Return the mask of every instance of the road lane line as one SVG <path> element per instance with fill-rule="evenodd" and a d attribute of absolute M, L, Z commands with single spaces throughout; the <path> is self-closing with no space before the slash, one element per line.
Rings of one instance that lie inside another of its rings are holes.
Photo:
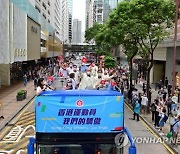
<path fill-rule="evenodd" d="M 11 124 L 14 120 L 14 119 L 18 119 L 23 113 L 24 115 L 24 113 L 34 101 L 36 99 L 32 99 L 29 104 L 27 104 L 23 110 L 19 113 L 18 114 L 17 116 L 12 119 L 12 122 L 10 121 Z M 2 129 L 0 136 L 0 141 L 5 135 L 5 134 L 9 132 L 10 128 L 8 127 L 4 127 L 6 128 Z M 12 128 L 12 127 L 11 126 L 11 128 Z"/>
<path fill-rule="evenodd" d="M 24 115 L 17 121 L 20 122 L 29 118 L 34 117 L 35 117 L 35 114 L 33 113 L 25 116 Z"/>
<path fill-rule="evenodd" d="M 140 117 L 140 120 L 147 129 L 157 138 L 159 138 L 159 136 L 146 124 Z M 169 147 L 166 143 L 162 143 L 167 150 L 172 154 L 174 154 L 174 151 L 170 148 Z M 125 106 L 133 113 L 133 111 L 125 102 Z"/>
<path fill-rule="evenodd" d="M 27 120 L 18 121 L 15 125 L 22 125 L 25 126 L 22 124 L 25 124 L 30 121 L 35 121 L 35 118 L 33 117 L 29 117 L 31 118 L 27 118 Z"/>
<path fill-rule="evenodd" d="M 31 101 L 22 111 L 22 112 L 17 115 L 18 116 L 14 118 L 16 119 L 20 119 L 21 115 L 25 113 L 24 112 L 28 109 L 31 104 L 32 106 L 32 104 L 34 101 L 34 99 L 32 100 Z"/>

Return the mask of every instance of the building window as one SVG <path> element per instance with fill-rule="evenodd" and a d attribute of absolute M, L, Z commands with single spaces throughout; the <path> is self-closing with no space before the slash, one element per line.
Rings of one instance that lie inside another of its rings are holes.
<path fill-rule="evenodd" d="M 43 12 L 43 16 L 46 20 L 46 16 Z"/>
<path fill-rule="evenodd" d="M 43 6 L 46 11 L 46 5 L 43 1 L 42 7 Z"/>
<path fill-rule="evenodd" d="M 48 13 L 50 16 L 50 11 L 48 9 Z"/>
<path fill-rule="evenodd" d="M 50 20 L 48 19 L 49 24 L 50 22 Z"/>
<path fill-rule="evenodd" d="M 102 13 L 102 9 L 98 9 L 98 13 Z"/>
<path fill-rule="evenodd" d="M 50 2 L 48 0 L 48 4 L 50 7 Z"/>
<path fill-rule="evenodd" d="M 35 6 L 35 8 L 40 14 L 41 11 L 39 7 L 37 6 Z"/>

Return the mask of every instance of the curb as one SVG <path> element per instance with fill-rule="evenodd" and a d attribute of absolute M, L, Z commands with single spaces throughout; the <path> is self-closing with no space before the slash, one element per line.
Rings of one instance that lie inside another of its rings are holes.
<path fill-rule="evenodd" d="M 139 114 L 140 119 L 144 122 L 145 122 L 145 124 L 153 130 L 156 135 L 162 139 L 163 139 L 163 135 L 162 137 L 157 130 L 144 118 L 140 115 Z M 169 148 L 175 153 L 173 154 L 178 154 L 178 152 L 175 148 L 174 149 L 170 143 L 164 140 L 163 141 L 168 147 Z M 133 110 L 132 106 L 126 102 L 126 101 L 125 99 L 125 104 Z"/>
<path fill-rule="evenodd" d="M 5 126 L 0 127 L 0 131 L 2 131 L 5 127 L 6 126 L 16 117 L 19 113 L 20 112 L 32 101 L 35 97 L 35 94 L 32 98 L 31 97 L 29 101 L 26 102 L 28 103 L 26 103 L 18 110 L 17 111 L 12 117 L 10 117 L 4 125 Z"/>

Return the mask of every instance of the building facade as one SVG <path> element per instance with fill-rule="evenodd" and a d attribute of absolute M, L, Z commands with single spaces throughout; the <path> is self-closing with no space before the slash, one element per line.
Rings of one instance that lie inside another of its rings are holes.
<path fill-rule="evenodd" d="M 53 56 L 58 56 L 62 48 L 61 49 L 62 44 L 56 36 L 53 37 L 52 34 L 54 32 L 54 28 L 49 24 L 54 20 L 50 18 L 51 12 L 52 1 L 46 1 L 46 3 L 42 3 L 41 7 L 40 12 L 36 9 L 41 5 L 37 2 L 39 1 L 34 1 L 34 5 L 27 0 L 1 0 L 0 11 L 0 39 L 1 43 L 0 48 L 0 85 L 10 85 L 16 80 L 22 81 L 23 65 L 24 67 L 25 62 L 28 68 L 32 65 L 31 64 L 36 62 L 41 59 L 42 55 L 46 54 L 45 58 L 49 58 Z M 48 15 L 48 11 L 50 11 L 50 15 Z M 52 50 L 54 52 L 48 52 Z"/>
<path fill-rule="evenodd" d="M 73 22 L 73 43 L 75 44 L 82 43 L 81 40 L 82 42 L 81 38 L 82 34 L 82 22 L 80 20 L 76 19 L 74 19 Z"/>
<path fill-rule="evenodd" d="M 68 0 L 68 20 L 69 18 L 68 25 L 68 40 L 69 38 L 68 42 L 71 43 L 72 41 L 72 18 L 73 12 L 73 8 L 72 4 L 73 6 L 72 0 Z"/>
<path fill-rule="evenodd" d="M 123 0 L 86 0 L 86 14 L 85 12 L 86 18 L 85 16 L 86 20 L 86 29 L 87 29 L 93 26 L 94 23 L 98 23 L 102 24 L 106 22 L 109 16 L 109 14 L 113 9 L 117 7 L 117 4 L 121 1 Z"/>
<path fill-rule="evenodd" d="M 73 0 L 29 0 L 29 1 L 34 7 L 38 12 L 40 14 L 43 16 L 44 20 L 46 20 L 55 30 L 56 31 L 55 34 L 61 41 L 64 41 L 69 40 L 69 26 L 66 25 L 69 25 L 69 16 L 72 19 L 71 15 L 69 15 L 70 6 L 72 9 L 72 5 L 71 1 Z M 72 12 L 71 13 L 72 15 Z"/>

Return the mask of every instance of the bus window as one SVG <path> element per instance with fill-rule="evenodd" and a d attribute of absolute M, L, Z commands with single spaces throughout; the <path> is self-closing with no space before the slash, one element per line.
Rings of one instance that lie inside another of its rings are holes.
<path fill-rule="evenodd" d="M 39 145 L 39 154 L 122 154 L 120 149 L 116 148 L 117 147 L 113 144 L 95 144 L 91 143 L 89 144 L 73 144 L 55 145 Z"/>

